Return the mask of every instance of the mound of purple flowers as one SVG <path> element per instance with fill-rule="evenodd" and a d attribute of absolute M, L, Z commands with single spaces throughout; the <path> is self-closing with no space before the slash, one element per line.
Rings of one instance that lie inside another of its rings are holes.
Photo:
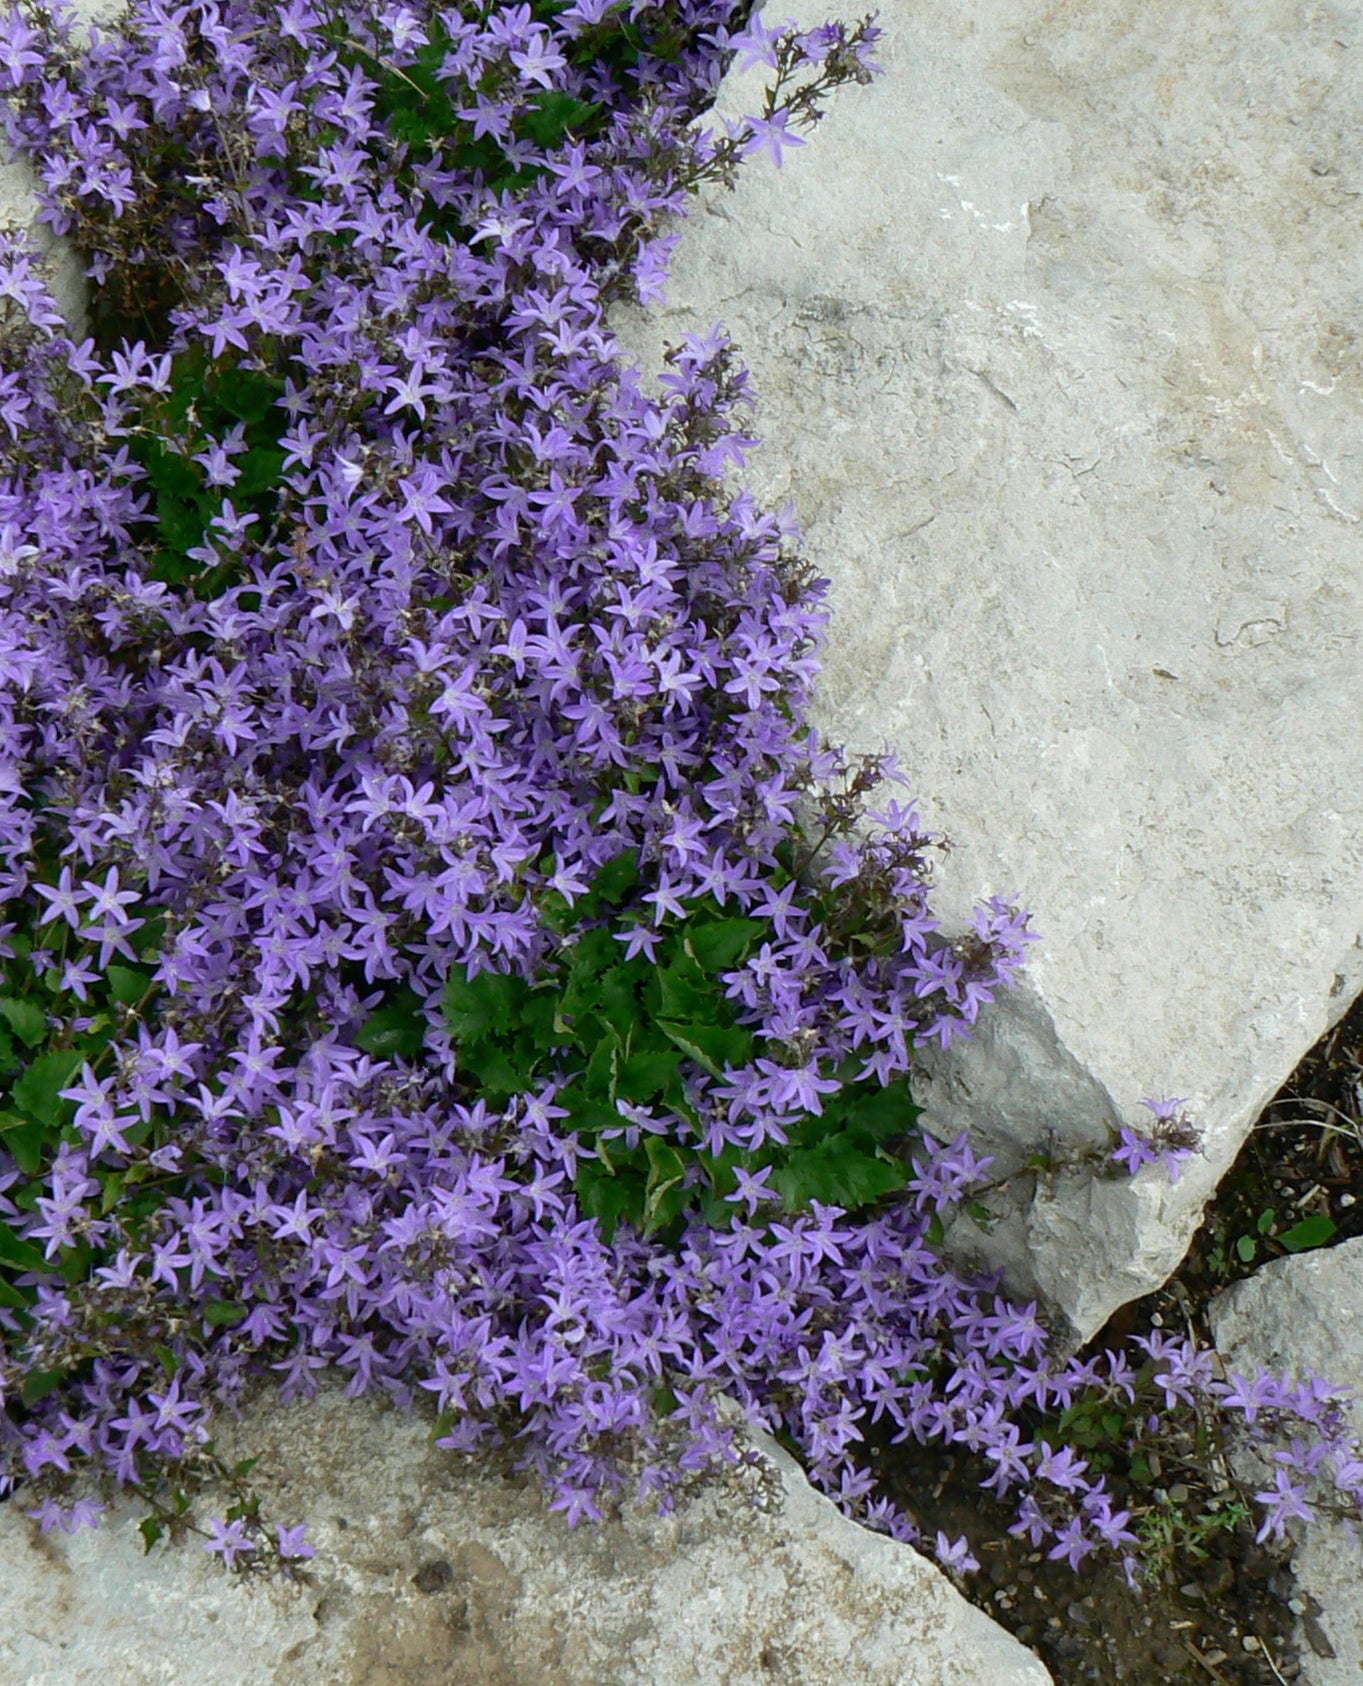
<path fill-rule="evenodd" d="M 99 1032 L 86 995 L 108 977 L 121 989 L 114 1041 L 0 1128 L 0 1217 L 26 1250 L 0 1307 L 0 1472 L 41 1492 L 44 1525 L 94 1522 L 99 1506 L 72 1498 L 85 1470 L 151 1494 L 159 1472 L 193 1471 L 219 1411 L 262 1375 L 299 1395 L 330 1365 L 405 1404 L 433 1395 L 446 1448 L 499 1449 L 542 1476 L 573 1523 L 632 1493 L 661 1498 L 735 1454 L 720 1395 L 796 1443 L 814 1481 L 871 1524 L 917 1537 L 855 1461 L 866 1424 L 985 1453 L 997 1492 L 1023 1494 L 1019 1526 L 1071 1562 L 1135 1538 L 1083 1458 L 1023 1434 L 1019 1422 L 1089 1392 L 1134 1401 L 1138 1377 L 1123 1358 L 1052 1364 L 1038 1316 L 947 1270 L 928 1236 L 980 1177 L 968 1144 L 912 1140 L 906 1192 L 867 1210 L 780 1210 L 766 1154 L 847 1082 L 887 1085 L 911 1071 L 914 1043 L 962 1036 L 1023 960 L 1026 918 L 998 899 L 979 909 L 969 940 L 944 943 L 929 909 L 928 848 L 911 808 L 864 811 L 891 758 L 853 769 L 807 726 L 825 589 L 797 559 L 795 526 L 725 488 L 753 441 L 740 430 L 747 383 L 720 332 L 675 349 L 661 401 L 645 398 L 602 319 L 612 299 L 655 296 L 690 192 L 753 150 L 779 151 L 829 88 L 869 77 L 873 27 L 771 34 L 730 0 L 652 8 L 588 0 L 460 11 L 146 0 L 81 51 L 66 17 L 21 4 L 0 27 L 10 138 L 39 168 L 45 220 L 87 253 L 99 333 L 77 345 L 66 333 L 26 239 L 0 243 L 0 421 L 0 842 L 9 957 L 43 982 L 46 1025 L 18 993 L 8 1022 L 51 1061 Z M 679 1238 L 602 1231 L 574 1189 L 594 1147 L 549 1081 L 495 1109 L 466 1085 L 440 999 L 452 972 L 552 976 L 564 953 L 562 914 L 626 853 L 644 877 L 616 931 L 623 955 L 647 954 L 701 902 L 765 923 L 771 934 L 727 982 L 763 1053 L 744 1067 L 686 1069 L 687 1116 L 621 1116 L 733 1167 L 732 1223 L 688 1219 Z M 787 96 L 722 139 L 692 126 L 738 47 L 772 63 Z M 1168 1408 L 1223 1386 L 1173 1342 L 1149 1354 Z M 421 1020 L 421 1054 L 365 1047 L 366 1027 L 404 1000 Z M 1279 1391 L 1256 1405 L 1338 1435 L 1334 1405 Z M 230 1518 L 209 1542 L 227 1561 L 260 1556 L 249 1515 Z M 119 980 L 142 962 L 153 982 L 136 1001 Z M 820 916 L 830 896 L 859 911 L 847 922 Z M 946 1564 L 969 1567 L 964 1546 L 938 1540 Z"/>

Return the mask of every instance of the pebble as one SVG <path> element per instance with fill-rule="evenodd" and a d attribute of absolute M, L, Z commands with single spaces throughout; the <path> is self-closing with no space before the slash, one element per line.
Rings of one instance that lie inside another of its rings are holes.
<path fill-rule="evenodd" d="M 1256 1636 L 1252 1634 L 1248 1634 L 1242 1637 L 1242 1648 L 1247 1652 L 1254 1653 L 1260 1649 L 1260 1642 Z"/>

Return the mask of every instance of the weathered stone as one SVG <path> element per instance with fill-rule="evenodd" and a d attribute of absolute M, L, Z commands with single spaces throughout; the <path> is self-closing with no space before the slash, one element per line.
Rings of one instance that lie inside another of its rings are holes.
<path fill-rule="evenodd" d="M 0 227 L 28 229 L 36 234 L 52 265 L 52 273 L 47 277 L 56 303 L 77 341 L 86 334 L 88 322 L 88 286 L 83 259 L 69 240 L 56 237 L 46 225 L 37 223 L 37 174 L 28 160 L 11 154 L 0 137 Z M 76 39 L 87 39 L 90 24 L 109 24 L 124 8 L 124 0 L 69 0 L 76 15 Z"/>
<path fill-rule="evenodd" d="M 470 1468 L 430 1445 L 428 1425 L 372 1398 L 348 1401 L 333 1382 L 310 1404 L 259 1400 L 219 1438 L 226 1459 L 261 1455 L 254 1476 L 266 1510 L 288 1524 L 307 1518 L 317 1549 L 310 1586 L 246 1585 L 218 1570 L 196 1542 L 143 1555 L 135 1505 L 121 1505 L 98 1532 L 43 1536 L 15 1504 L 0 1506 L 0 1686 L 143 1686 L 175 1680 L 203 1686 L 750 1686 L 945 1686 L 1044 1686 L 1050 1677 L 1037 1659 L 959 1595 L 942 1573 L 910 1549 L 848 1523 L 773 1442 L 757 1436 L 762 1462 L 681 1503 L 671 1520 L 643 1511 L 575 1531 L 547 1507 L 537 1485 Z"/>
<path fill-rule="evenodd" d="M 1250 1374 L 1258 1366 L 1280 1373 L 1287 1370 L 1302 1378 L 1312 1372 L 1363 1397 L 1363 1239 L 1354 1239 L 1333 1248 L 1274 1261 L 1218 1297 L 1209 1308 L 1215 1342 L 1228 1369 Z M 1363 1550 L 1358 1531 L 1338 1522 L 1321 1519 L 1305 1529 L 1292 1561 L 1301 1607 L 1297 1635 L 1304 1686 L 1355 1686 L 1363 1672 Z M 1355 1401 L 1350 1409 L 1354 1430 L 1363 1435 L 1363 1403 Z M 1266 1473 L 1246 1465 L 1243 1478 L 1258 1480 Z"/>
<path fill-rule="evenodd" d="M 955 844 L 939 872 L 938 905 L 956 931 L 983 894 L 1017 895 L 1041 932 L 1023 988 L 992 1013 L 977 1042 L 934 1062 L 928 1121 L 948 1134 L 971 1122 L 1011 1170 L 1048 1127 L 1070 1144 L 1099 1144 L 1149 1096 L 1188 1095 L 1207 1145 L 1173 1190 L 1151 1171 L 1133 1188 L 1072 1176 L 1041 1192 L 993 1244 L 1021 1289 L 1040 1288 L 1085 1335 L 1172 1270 L 1253 1117 L 1363 985 L 1363 616 L 1359 194 L 1363 193 L 1363 12 L 1346 3 L 996 0 L 886 0 L 876 84 L 839 91 L 808 147 L 747 163 L 736 192 L 710 191 L 685 226 L 665 305 L 612 318 L 650 383 L 665 346 L 722 321 L 754 375 L 761 438 L 743 477 L 771 507 L 793 497 L 810 559 L 832 580 L 832 618 L 815 723 L 856 751 L 898 749 L 929 822 Z M 760 65 L 725 81 L 718 110 L 733 117 L 761 108 Z M 824 19 L 827 0 L 795 0 L 801 27 Z"/>

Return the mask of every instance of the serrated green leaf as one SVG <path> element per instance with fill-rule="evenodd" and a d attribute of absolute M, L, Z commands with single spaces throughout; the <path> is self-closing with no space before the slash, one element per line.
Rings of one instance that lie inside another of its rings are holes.
<path fill-rule="evenodd" d="M 25 1177 L 36 1177 L 41 1169 L 45 1142 L 49 1132 L 43 1124 L 27 1120 L 2 1125 L 5 1145 Z M 26 1196 L 36 1197 L 39 1191 L 36 1187 L 14 1197 L 22 1207 Z"/>
<path fill-rule="evenodd" d="M 681 953 L 672 963 L 659 968 L 656 975 L 661 995 L 661 1017 L 683 1023 L 700 1023 L 714 1018 L 724 994 L 688 954 Z"/>
<path fill-rule="evenodd" d="M 53 1267 L 40 1248 L 18 1236 L 7 1224 L 0 1222 L 0 1263 L 20 1271 L 51 1271 Z"/>
<path fill-rule="evenodd" d="M 421 1002 L 415 992 L 404 986 L 395 992 L 391 999 L 368 1016 L 354 1036 L 354 1045 L 362 1051 L 381 1058 L 398 1057 L 414 1060 L 419 1058 L 425 1044 L 427 1025 Z"/>
<path fill-rule="evenodd" d="M 863 1132 L 872 1140 L 879 1141 L 911 1133 L 915 1128 L 923 1109 L 912 1102 L 907 1082 L 902 1078 L 882 1087 L 876 1087 L 868 1083 L 848 1085 L 834 1100 L 844 1100 L 846 1108 L 844 1116 L 848 1126 Z"/>
<path fill-rule="evenodd" d="M 613 907 L 621 905 L 640 879 L 638 850 L 629 850 L 617 856 L 600 869 L 590 883 L 584 902 L 590 902 L 594 909 L 602 905 Z"/>
<path fill-rule="evenodd" d="M 0 1014 L 26 1047 L 32 1049 L 47 1039 L 49 1032 L 46 1013 L 35 1003 L 26 999 L 0 995 Z"/>
<path fill-rule="evenodd" d="M 1318 1214 L 1307 1217 L 1275 1238 L 1289 1251 L 1295 1253 L 1319 1247 L 1329 1241 L 1336 1232 L 1337 1226 L 1329 1216 Z"/>
<path fill-rule="evenodd" d="M 134 1007 L 140 1003 L 152 983 L 150 975 L 142 971 L 112 963 L 106 970 L 110 995 L 118 1004 Z"/>
<path fill-rule="evenodd" d="M 740 1069 L 751 1061 L 753 1044 L 752 1033 L 740 1027 L 724 1027 L 712 1024 L 679 1023 L 659 1019 L 657 1028 L 690 1058 L 715 1077 L 723 1078 L 725 1065 Z"/>
<path fill-rule="evenodd" d="M 688 1162 L 676 1149 L 656 1135 L 648 1135 L 644 1144 L 649 1167 L 645 1194 L 644 1220 L 646 1228 L 660 1227 L 678 1213 L 684 1203 L 685 1193 L 680 1187 L 688 1168 Z M 682 1193 L 682 1203 L 672 1202 L 675 1210 L 664 1216 L 661 1210 L 666 1196 L 675 1189 Z"/>
<path fill-rule="evenodd" d="M 31 1289 L 26 1292 L 16 1287 L 0 1275 L 0 1305 L 14 1309 L 29 1310 L 36 1300 L 36 1291 Z"/>
<path fill-rule="evenodd" d="M 587 1095 L 595 1100 L 608 1100 L 613 1106 L 616 1096 L 616 1083 L 621 1053 L 620 1038 L 612 1031 L 608 1031 L 595 1045 L 588 1060 L 583 1082 Z"/>
<path fill-rule="evenodd" d="M 735 968 L 752 942 L 767 928 L 762 922 L 750 919 L 734 918 L 718 920 L 708 924 L 699 925 L 688 933 L 687 944 L 694 959 L 706 972 L 715 973 Z"/>
<path fill-rule="evenodd" d="M 559 147 L 570 129 L 579 128 L 591 122 L 602 110 L 599 104 L 579 100 L 561 91 L 548 91 L 538 95 L 531 106 L 521 113 L 518 125 L 540 146 L 549 151 Z"/>
<path fill-rule="evenodd" d="M 581 1208 L 587 1216 L 596 1219 L 602 1230 L 603 1238 L 609 1245 L 621 1220 L 638 1215 L 630 1209 L 637 1203 L 637 1192 L 594 1162 L 583 1162 L 574 1185 Z"/>
<path fill-rule="evenodd" d="M 853 1211 L 906 1185 L 907 1170 L 852 1148 L 842 1134 L 811 1148 L 791 1153 L 784 1164 L 774 1171 L 770 1180 L 790 1209 L 806 1209 L 813 1200 Z"/>
<path fill-rule="evenodd" d="M 661 1048 L 633 1053 L 619 1067 L 616 1078 L 616 1095 L 635 1104 L 643 1105 L 664 1094 L 677 1081 L 682 1058 L 681 1053 L 672 1049 Z"/>
<path fill-rule="evenodd" d="M 242 500 L 258 497 L 278 487 L 283 474 L 285 453 L 275 447 L 258 446 L 248 450 L 235 459 L 234 465 L 240 472 L 232 488 L 234 507 L 240 510 Z"/>
<path fill-rule="evenodd" d="M 212 1328 L 231 1326 L 241 1322 L 249 1315 L 247 1308 L 229 1301 L 221 1300 L 209 1300 L 205 1306 L 204 1317 Z"/>
<path fill-rule="evenodd" d="M 31 1408 L 55 1391 L 66 1380 L 67 1372 L 63 1370 L 29 1372 L 21 1384 L 20 1396 L 24 1405 Z"/>
<path fill-rule="evenodd" d="M 452 1034 L 461 1040 L 474 1040 L 494 1035 L 503 1035 L 515 1029 L 528 992 L 526 984 L 518 976 L 485 971 L 470 979 L 463 971 L 456 971 L 448 978 L 443 999 L 443 1011 Z"/>
<path fill-rule="evenodd" d="M 87 1057 L 82 1049 L 64 1049 L 40 1056 L 30 1064 L 12 1090 L 12 1099 L 29 1117 L 45 1125 L 58 1127 L 74 1116 L 74 1103 L 60 1098 L 59 1091 L 70 1086 L 73 1078 Z"/>
<path fill-rule="evenodd" d="M 144 1555 L 148 1555 L 155 1544 L 159 1542 L 164 1534 L 164 1530 L 155 1515 L 144 1518 L 138 1525 L 139 1530 L 144 1542 Z"/>

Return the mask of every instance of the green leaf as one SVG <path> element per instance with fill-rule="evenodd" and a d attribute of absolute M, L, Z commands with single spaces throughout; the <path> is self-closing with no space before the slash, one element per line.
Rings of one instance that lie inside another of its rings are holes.
<path fill-rule="evenodd" d="M 915 1128 L 923 1109 L 911 1102 L 907 1080 L 901 1078 L 882 1088 L 866 1084 L 850 1084 L 833 1100 L 845 1100 L 847 1124 L 864 1133 L 869 1139 L 879 1142 L 894 1137 L 911 1133 Z"/>
<path fill-rule="evenodd" d="M 1257 1244 L 1255 1238 L 1249 1235 L 1241 1235 L 1236 1242 L 1236 1251 L 1241 1261 L 1247 1264 L 1253 1262 L 1257 1249 Z"/>
<path fill-rule="evenodd" d="M 688 1167 L 687 1160 L 674 1148 L 657 1136 L 649 1135 L 645 1141 L 645 1149 L 649 1165 L 644 1216 L 647 1227 L 659 1227 L 662 1222 L 670 1221 L 670 1215 L 663 1217 L 660 1210 L 665 1196 L 674 1189 L 682 1194 L 684 1203 L 685 1191 L 679 1189 Z"/>
<path fill-rule="evenodd" d="M 735 918 L 719 920 L 696 928 L 688 934 L 686 946 L 697 963 L 707 971 L 713 973 L 735 968 L 753 940 L 767 928 L 762 922 L 750 919 Z"/>
<path fill-rule="evenodd" d="M 25 1177 L 37 1177 L 42 1165 L 44 1145 L 48 1135 L 48 1129 L 40 1123 L 23 1120 L 1 1126 L 7 1147 Z M 35 1197 L 39 1191 L 34 1188 Z"/>
<path fill-rule="evenodd" d="M 542 149 L 551 150 L 560 146 L 569 129 L 581 127 L 590 122 L 602 109 L 599 104 L 582 101 L 560 91 L 548 91 L 537 95 L 531 106 L 520 115 L 518 124 Z"/>
<path fill-rule="evenodd" d="M 660 1019 L 657 1026 L 676 1046 L 713 1076 L 722 1078 L 725 1064 L 740 1069 L 751 1060 L 753 1039 L 750 1032 L 740 1027 L 726 1027 L 710 1024 L 678 1023 Z"/>
<path fill-rule="evenodd" d="M 21 1271 L 49 1272 L 53 1267 L 40 1248 L 16 1235 L 7 1224 L 0 1222 L 0 1263 Z"/>
<path fill-rule="evenodd" d="M 852 1148 L 842 1133 L 812 1148 L 791 1153 L 785 1164 L 774 1170 L 771 1181 L 791 1209 L 805 1209 L 813 1199 L 852 1211 L 906 1185 L 907 1170 Z"/>
<path fill-rule="evenodd" d="M 501 1100 L 533 1088 L 540 1057 L 527 1038 L 518 1038 L 509 1042 L 479 1042 L 461 1051 L 461 1067 L 475 1077 L 480 1087 L 494 1100 Z"/>
<path fill-rule="evenodd" d="M 419 1058 L 425 1043 L 427 1027 L 420 999 L 411 989 L 403 986 L 382 1006 L 369 1015 L 354 1036 L 354 1045 L 363 1052 L 382 1058 L 395 1056 L 414 1061 Z"/>
<path fill-rule="evenodd" d="M 657 979 L 661 992 L 661 1017 L 680 1022 L 693 1022 L 714 1019 L 718 1004 L 724 1000 L 722 992 L 689 955 L 683 953 L 671 964 L 658 969 Z"/>
<path fill-rule="evenodd" d="M 636 1215 L 632 1209 L 637 1206 L 637 1192 L 622 1180 L 615 1177 L 596 1162 L 584 1162 L 580 1167 L 574 1185 L 581 1208 L 590 1217 L 595 1218 L 601 1227 L 603 1238 L 608 1244 L 613 1240 L 616 1228 L 622 1219 Z"/>
<path fill-rule="evenodd" d="M 14 1087 L 12 1093 L 15 1103 L 28 1115 L 39 1122 L 54 1127 L 60 1126 L 74 1116 L 74 1102 L 60 1098 L 59 1091 L 70 1086 L 72 1079 L 85 1061 L 85 1052 L 80 1048 L 53 1051 L 34 1060 Z"/>
<path fill-rule="evenodd" d="M 448 978 L 443 999 L 443 1010 L 452 1034 L 461 1041 L 508 1033 L 515 1028 L 528 993 L 527 986 L 518 976 L 486 971 L 471 979 L 464 972 L 456 971 Z"/>
<path fill-rule="evenodd" d="M 594 908 L 602 904 L 612 907 L 618 907 L 640 880 L 638 850 L 631 850 L 617 856 L 600 869 L 592 881 L 583 901 L 592 903 Z"/>
<path fill-rule="evenodd" d="M 27 1294 L 13 1285 L 0 1275 L 0 1306 L 26 1310 L 30 1309 L 36 1298 L 35 1290 L 29 1290 Z"/>
<path fill-rule="evenodd" d="M 158 1519 L 154 1515 L 144 1518 L 139 1524 L 139 1531 L 144 1541 L 144 1555 L 149 1554 L 154 1545 L 163 1537 L 164 1531 Z"/>
<path fill-rule="evenodd" d="M 616 1097 L 616 1084 L 622 1050 L 620 1037 L 612 1029 L 597 1042 L 589 1058 L 584 1078 L 584 1086 L 588 1095 L 599 1100 L 608 1099 L 613 1105 Z"/>
<path fill-rule="evenodd" d="M 67 1372 L 63 1370 L 30 1372 L 23 1380 L 20 1394 L 23 1404 L 27 1407 L 32 1407 L 48 1396 L 58 1388 L 66 1378 Z"/>
<path fill-rule="evenodd" d="M 149 974 L 129 967 L 112 964 L 107 969 L 106 975 L 109 983 L 109 992 L 116 1003 L 134 1008 L 141 1002 L 152 982 Z"/>
<path fill-rule="evenodd" d="M 49 1033 L 46 1013 L 34 1003 L 25 999 L 0 995 L 0 1014 L 27 1048 L 33 1048 L 45 1041 Z"/>
<path fill-rule="evenodd" d="M 239 468 L 239 476 L 232 488 L 234 496 L 234 507 L 240 509 L 242 500 L 258 497 L 276 488 L 281 481 L 286 454 L 278 448 L 259 446 L 248 450 L 236 459 L 233 466 Z"/>
<path fill-rule="evenodd" d="M 1276 1213 L 1274 1209 L 1266 1209 L 1260 1213 L 1256 1226 L 1258 1234 L 1262 1236 L 1267 1236 L 1273 1228 L 1276 1220 Z"/>
<path fill-rule="evenodd" d="M 642 1105 L 665 1093 L 678 1079 L 682 1055 L 670 1049 L 643 1050 L 633 1054 L 619 1066 L 616 1081 L 616 1094 L 633 1103 Z"/>
<path fill-rule="evenodd" d="M 214 382 L 213 397 L 215 403 L 237 419 L 252 423 L 260 423 L 285 391 L 283 381 L 262 372 L 235 368 L 220 372 Z"/>
<path fill-rule="evenodd" d="M 1329 1216 L 1319 1214 L 1307 1217 L 1276 1238 L 1289 1251 L 1295 1253 L 1319 1247 L 1330 1240 L 1336 1232 L 1337 1226 Z"/>
<path fill-rule="evenodd" d="M 204 1316 L 209 1325 L 215 1328 L 234 1325 L 244 1320 L 249 1314 L 247 1308 L 229 1301 L 221 1300 L 209 1300 L 206 1305 Z"/>

